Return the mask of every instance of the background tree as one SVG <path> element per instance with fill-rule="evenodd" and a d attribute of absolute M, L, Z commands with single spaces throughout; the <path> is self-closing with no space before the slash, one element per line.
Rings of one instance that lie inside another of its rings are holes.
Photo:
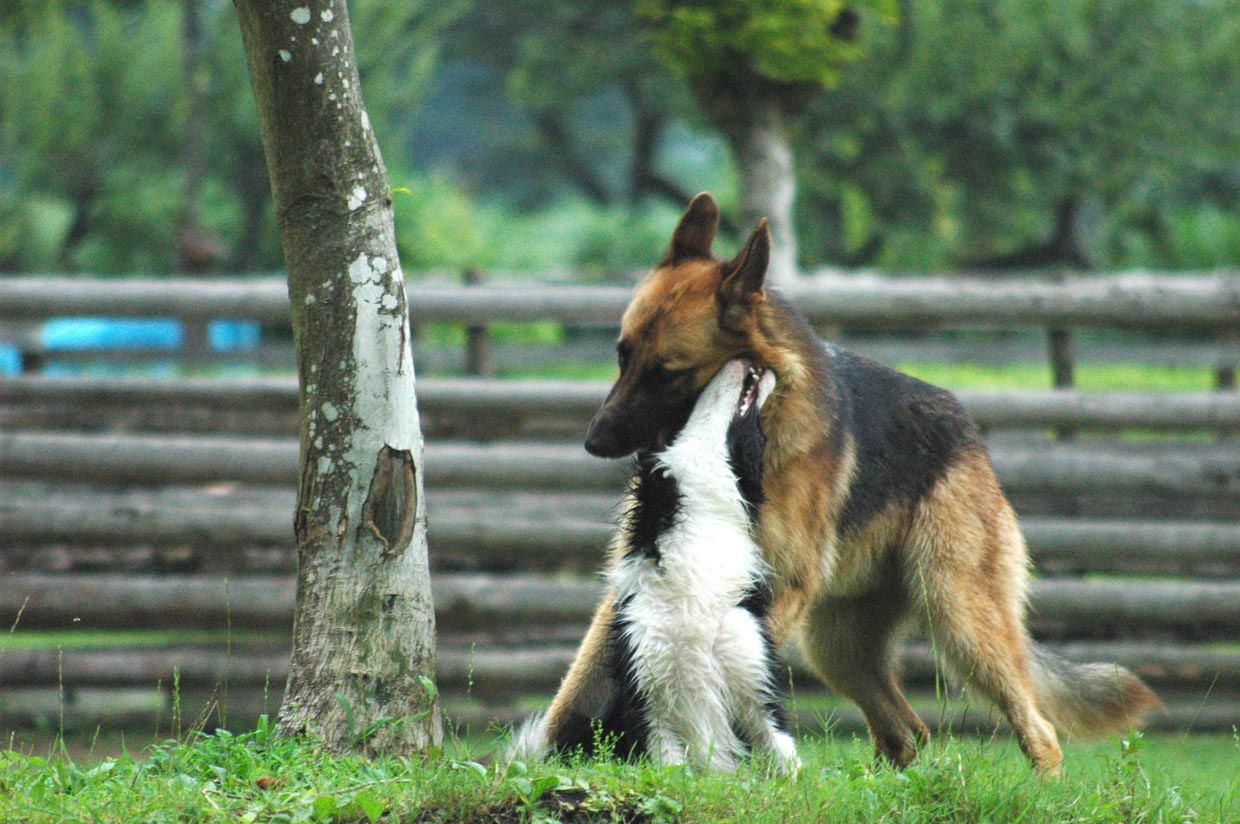
<path fill-rule="evenodd" d="M 679 210 L 697 190 L 684 189 L 658 168 L 658 153 L 668 128 L 689 103 L 680 82 L 670 76 L 651 52 L 632 5 L 601 0 L 577 0 L 549 5 L 535 0 L 518 0 L 492 5 L 459 21 L 450 34 L 454 59 L 492 68 L 502 83 L 507 97 L 529 118 L 544 151 L 532 153 L 527 162 L 545 164 L 597 206 L 628 202 L 634 205 L 651 196 L 666 198 Z M 611 110 L 615 117 L 605 125 L 582 118 L 583 108 Z"/>
<path fill-rule="evenodd" d="M 655 42 L 666 63 L 689 79 L 697 102 L 710 122 L 729 140 L 741 173 L 742 223 L 753 226 L 761 216 L 769 218 L 773 244 L 769 276 L 775 283 L 786 282 L 797 276 L 797 260 L 793 218 L 795 179 L 790 126 L 822 89 L 836 83 L 841 65 L 859 55 L 857 31 L 863 12 L 880 22 L 891 23 L 897 11 L 893 0 L 762 0 L 638 0 L 638 9 L 655 30 Z"/>
<path fill-rule="evenodd" d="M 321 736 L 329 750 L 398 753 L 424 751 L 441 741 L 441 720 L 434 690 L 434 619 L 429 583 L 420 431 L 403 275 L 397 255 L 389 181 L 363 101 L 346 4 L 341 0 L 307 6 L 262 0 L 236 0 L 267 158 L 274 204 L 287 261 L 300 384 L 301 442 L 295 530 L 300 553 L 292 664 L 280 716 L 280 733 Z"/>

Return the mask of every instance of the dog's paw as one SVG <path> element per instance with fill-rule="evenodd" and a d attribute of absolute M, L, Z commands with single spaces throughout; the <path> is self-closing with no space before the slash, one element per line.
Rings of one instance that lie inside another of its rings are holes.
<path fill-rule="evenodd" d="M 774 770 L 781 776 L 797 776 L 802 766 L 802 762 L 798 754 L 794 740 L 791 735 L 785 732 L 775 732 L 770 743 L 770 755 Z"/>

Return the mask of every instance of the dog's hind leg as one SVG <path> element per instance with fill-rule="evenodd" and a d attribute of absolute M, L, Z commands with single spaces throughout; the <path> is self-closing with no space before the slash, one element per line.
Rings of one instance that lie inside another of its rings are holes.
<path fill-rule="evenodd" d="M 615 592 L 609 589 L 596 611 L 589 629 L 548 710 L 528 720 L 516 733 L 507 753 L 508 759 L 536 760 L 557 752 L 569 752 L 580 747 L 590 752 L 597 732 L 594 725 L 613 702 L 619 688 L 610 669 L 610 660 Z"/>
<path fill-rule="evenodd" d="M 928 728 L 908 703 L 896 681 L 895 643 L 910 604 L 899 580 L 884 580 L 879 588 L 855 597 L 836 597 L 820 595 L 812 605 L 803 624 L 802 647 L 812 667 L 829 687 L 858 704 L 863 711 L 876 751 L 876 755 L 899 767 L 908 765 L 929 736 Z"/>
<path fill-rule="evenodd" d="M 1028 556 L 1014 515 L 983 456 L 955 468 L 929 492 L 910 533 L 910 575 L 924 600 L 931 640 L 964 683 L 977 689 L 1005 713 L 1025 753 L 1041 773 L 1057 775 L 1062 757 L 1055 730 L 1038 706 L 1038 694 L 1030 659 L 1030 642 L 1025 626 Z"/>

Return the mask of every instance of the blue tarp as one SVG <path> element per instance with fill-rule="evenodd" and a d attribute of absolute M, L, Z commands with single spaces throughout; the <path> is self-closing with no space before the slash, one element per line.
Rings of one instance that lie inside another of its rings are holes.
<path fill-rule="evenodd" d="M 48 320 L 43 326 L 41 340 L 43 347 L 48 350 L 131 349 L 173 350 L 184 344 L 184 331 L 181 321 L 169 319 L 122 319 L 95 317 L 62 317 Z M 261 336 L 260 324 L 251 321 L 215 320 L 208 323 L 208 339 L 210 347 L 218 351 L 245 350 L 256 348 Z"/>
<path fill-rule="evenodd" d="M 15 345 L 0 342 L 0 375 L 5 376 L 13 376 L 21 374 L 22 370 L 22 355 L 19 347 Z"/>
<path fill-rule="evenodd" d="M 46 350 L 133 349 L 148 349 L 169 350 L 179 348 L 183 343 L 184 336 L 181 322 L 169 319 L 122 319 L 91 317 L 62 317 L 49 319 L 41 329 L 41 343 Z"/>
<path fill-rule="evenodd" d="M 108 374 L 124 374 L 134 372 L 169 374 L 175 369 L 175 358 L 155 358 L 143 368 L 116 364 L 57 363 L 55 352 L 99 350 L 143 350 L 172 355 L 186 343 L 184 325 L 180 320 L 160 318 L 57 317 L 43 323 L 39 337 L 42 348 L 49 356 L 44 368 L 45 374 L 80 374 L 102 370 Z M 256 349 L 260 342 L 262 328 L 258 322 L 221 319 L 209 322 L 207 328 L 208 345 L 215 351 L 243 351 Z M 21 354 L 18 347 L 0 344 L 0 374 L 21 374 Z"/>

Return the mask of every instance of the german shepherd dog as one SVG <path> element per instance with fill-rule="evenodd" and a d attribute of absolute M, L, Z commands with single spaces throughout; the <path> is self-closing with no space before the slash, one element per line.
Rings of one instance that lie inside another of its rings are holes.
<path fill-rule="evenodd" d="M 719 210 L 708 193 L 694 198 L 674 231 L 669 253 L 641 284 L 623 316 L 618 345 L 620 375 L 589 427 L 585 447 L 593 455 L 612 458 L 660 451 L 683 429 L 703 388 L 728 361 L 741 357 L 776 376 L 776 388 L 759 413 L 765 438 L 761 502 L 754 534 L 770 572 L 772 597 L 765 624 L 776 645 L 797 638 L 811 666 L 828 686 L 861 706 L 878 756 L 900 766 L 909 764 L 929 733 L 896 682 L 895 648 L 901 630 L 915 617 L 926 619 L 936 649 L 956 675 L 1001 708 L 1036 770 L 1056 775 L 1063 760 L 1055 728 L 1070 734 L 1102 734 L 1128 728 L 1161 703 L 1139 678 L 1116 665 L 1068 663 L 1032 643 L 1025 626 L 1029 557 L 1015 515 L 998 483 L 979 432 L 952 394 L 859 356 L 821 342 L 794 308 L 764 282 L 771 247 L 765 220 L 730 262 L 712 257 Z M 570 739 L 577 719 L 593 717 L 608 693 L 607 638 L 616 617 L 614 590 L 599 607 L 582 645 L 543 722 L 548 742 Z"/>
<path fill-rule="evenodd" d="M 615 592 L 607 649 L 607 700 L 587 716 L 558 721 L 554 743 L 547 740 L 543 717 L 537 717 L 518 734 L 512 756 L 539 757 L 549 748 L 594 750 L 601 740 L 625 756 L 645 755 L 658 765 L 688 764 L 720 770 L 734 770 L 739 758 L 751 749 L 770 753 L 779 772 L 795 771 L 800 765 L 780 704 L 780 664 L 764 620 L 771 601 L 766 566 L 751 533 L 761 499 L 764 441 L 758 414 L 775 385 L 774 374 L 738 359 L 727 362 L 700 394 L 688 419 L 666 448 L 643 454 L 636 467 L 607 577 Z"/>

